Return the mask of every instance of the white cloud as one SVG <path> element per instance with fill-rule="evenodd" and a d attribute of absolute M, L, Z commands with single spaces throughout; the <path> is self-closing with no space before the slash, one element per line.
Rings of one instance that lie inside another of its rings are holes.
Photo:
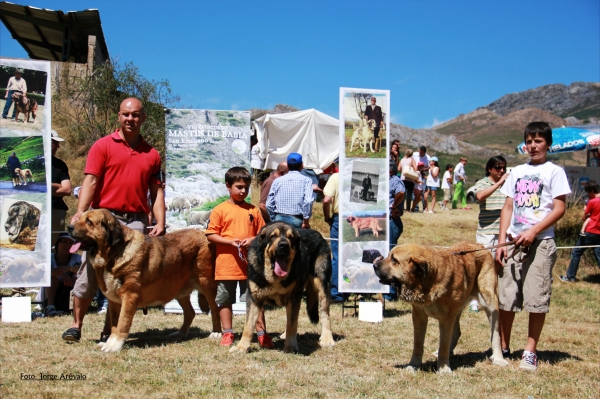
<path fill-rule="evenodd" d="M 421 128 L 426 129 L 430 129 L 435 127 L 450 120 L 451 119 L 441 120 L 434 118 L 432 123 L 430 124 L 426 124 Z"/>

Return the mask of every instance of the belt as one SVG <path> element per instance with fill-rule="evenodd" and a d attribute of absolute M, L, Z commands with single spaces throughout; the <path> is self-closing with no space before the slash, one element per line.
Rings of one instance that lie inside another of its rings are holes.
<path fill-rule="evenodd" d="M 301 220 L 305 219 L 303 217 L 303 215 L 296 215 L 280 214 L 282 215 L 294 217 Z"/>
<path fill-rule="evenodd" d="M 137 219 L 141 219 L 147 215 L 143 212 L 125 212 L 106 209 L 110 212 L 119 220 L 125 221 L 127 225 L 131 223 Z"/>

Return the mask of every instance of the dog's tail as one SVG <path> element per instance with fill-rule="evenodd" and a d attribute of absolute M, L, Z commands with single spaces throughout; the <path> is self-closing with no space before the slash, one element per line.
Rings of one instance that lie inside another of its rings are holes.
<path fill-rule="evenodd" d="M 207 313 L 211 310 L 210 309 L 208 302 L 206 298 L 203 294 L 198 291 L 198 303 L 200 308 L 203 313 Z"/>

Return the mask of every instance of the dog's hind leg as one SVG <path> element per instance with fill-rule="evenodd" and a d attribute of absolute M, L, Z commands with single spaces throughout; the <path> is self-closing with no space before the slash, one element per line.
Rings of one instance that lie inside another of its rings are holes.
<path fill-rule="evenodd" d="M 492 354 L 491 359 L 493 364 L 499 366 L 507 366 L 508 362 L 503 358 L 501 344 L 499 316 L 499 309 L 497 293 L 497 278 L 493 266 L 486 269 L 482 269 L 479 275 L 478 281 L 479 287 L 479 299 L 480 305 L 484 310 L 488 318 L 490 325 L 491 332 L 490 336 L 491 340 Z M 488 274 L 487 278 L 484 274 Z"/>
<path fill-rule="evenodd" d="M 428 321 L 428 315 L 420 308 L 413 305 L 412 310 L 413 331 L 414 337 L 412 357 L 406 369 L 408 369 L 413 371 L 421 367 L 424 349 L 424 345 Z"/>
<path fill-rule="evenodd" d="M 449 355 L 453 355 L 454 350 L 458 342 L 461 335 L 460 323 L 460 319 L 462 314 L 461 310 L 457 315 L 455 321 L 451 339 Z"/>
<path fill-rule="evenodd" d="M 183 297 L 177 298 L 177 301 L 180 305 L 183 311 L 184 321 L 179 331 L 170 334 L 170 338 L 183 338 L 187 337 L 189 329 L 192 323 L 195 316 L 195 311 L 191 303 L 190 296 L 188 295 Z"/>
<path fill-rule="evenodd" d="M 320 347 L 330 347 L 335 345 L 331 329 L 331 324 L 329 308 L 330 308 L 329 295 L 330 290 L 327 283 L 326 285 L 319 277 L 314 277 L 307 283 L 307 308 L 311 322 L 315 323 L 318 322 L 319 317 L 318 312 L 320 308 L 322 329 L 322 332 L 319 341 Z M 316 318 L 311 314 L 316 312 Z M 320 263 L 318 259 L 316 263 Z"/>

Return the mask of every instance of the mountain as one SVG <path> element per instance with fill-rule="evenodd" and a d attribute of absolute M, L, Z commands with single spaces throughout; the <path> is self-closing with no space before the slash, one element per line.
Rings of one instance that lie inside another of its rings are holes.
<path fill-rule="evenodd" d="M 600 83 L 592 82 L 575 82 L 568 86 L 560 84 L 547 85 L 517 93 L 508 94 L 486 106 L 481 107 L 467 114 L 462 114 L 451 120 L 436 126 L 431 129 L 438 133 L 448 136 L 476 145 L 482 146 L 494 151 L 512 153 L 517 145 L 523 141 L 523 130 L 527 123 L 534 121 L 547 121 L 551 127 L 572 126 L 600 123 Z M 564 156 L 579 163 L 580 154 L 573 153 Z"/>
<path fill-rule="evenodd" d="M 574 117 L 584 122 L 590 122 L 594 123 L 590 118 L 600 119 L 600 83 L 594 82 L 575 82 L 568 86 L 561 84 L 551 84 L 517 93 L 508 94 L 482 108 L 493 111 L 502 116 L 506 116 L 513 112 L 530 108 L 537 108 L 563 118 L 570 117 Z"/>

